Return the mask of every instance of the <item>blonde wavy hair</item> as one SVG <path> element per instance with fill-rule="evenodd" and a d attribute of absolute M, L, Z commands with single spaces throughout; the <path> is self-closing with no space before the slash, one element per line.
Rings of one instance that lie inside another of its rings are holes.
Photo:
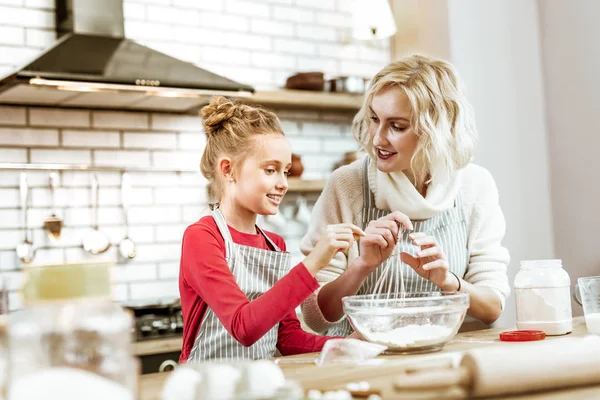
<path fill-rule="evenodd" d="M 207 138 L 207 143 L 202 156 L 200 166 L 202 174 L 209 182 L 208 190 L 211 201 L 221 201 L 224 177 L 217 172 L 219 158 L 226 156 L 232 158 L 232 174 L 235 175 L 247 157 L 255 148 L 251 140 L 254 135 L 279 134 L 284 135 L 279 119 L 274 113 L 260 108 L 239 103 L 221 96 L 211 98 L 210 103 L 202 108 L 200 113 Z"/>
<path fill-rule="evenodd" d="M 463 83 L 454 67 L 448 62 L 419 55 L 411 55 L 389 64 L 376 74 L 367 92 L 362 106 L 353 121 L 352 128 L 353 136 L 373 158 L 372 143 L 369 133 L 369 126 L 371 122 L 369 108 L 375 95 L 392 87 L 401 88 L 408 97 L 413 111 L 410 125 L 419 137 L 418 143 L 410 165 L 418 185 L 451 176 L 454 170 L 464 167 L 471 161 L 472 153 L 477 137 L 473 109 L 466 97 Z"/>

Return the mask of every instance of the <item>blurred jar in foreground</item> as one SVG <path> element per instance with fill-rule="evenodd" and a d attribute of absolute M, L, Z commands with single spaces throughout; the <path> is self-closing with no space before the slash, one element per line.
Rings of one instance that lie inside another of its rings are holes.
<path fill-rule="evenodd" d="M 8 388 L 8 400 L 39 400 L 53 398 L 64 400 L 78 399 L 95 400 L 135 400 L 137 391 L 138 361 L 131 356 L 131 334 L 133 319 L 130 314 L 111 301 L 109 264 L 87 264 L 44 266 L 30 266 L 24 271 L 23 302 L 25 309 L 11 314 L 8 328 L 9 358 L 11 367 Z"/>
<path fill-rule="evenodd" d="M 521 268 L 515 277 L 514 285 L 518 328 L 528 330 L 542 330 L 548 335 L 563 335 L 572 331 L 572 315 L 570 295 L 570 278 L 568 274 L 562 267 L 562 260 L 532 260 L 521 262 Z"/>

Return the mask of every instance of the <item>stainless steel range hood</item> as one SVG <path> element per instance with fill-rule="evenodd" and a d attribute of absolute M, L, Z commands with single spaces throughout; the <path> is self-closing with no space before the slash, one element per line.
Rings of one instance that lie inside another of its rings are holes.
<path fill-rule="evenodd" d="M 183 112 L 196 109 L 207 101 L 210 96 L 217 94 L 236 97 L 250 96 L 255 91 L 251 86 L 239 83 L 200 68 L 190 63 L 179 60 L 125 38 L 122 0 L 56 0 L 57 42 L 33 61 L 0 80 L 0 104 L 26 104 L 68 107 L 103 108 L 129 110 L 153 110 Z"/>

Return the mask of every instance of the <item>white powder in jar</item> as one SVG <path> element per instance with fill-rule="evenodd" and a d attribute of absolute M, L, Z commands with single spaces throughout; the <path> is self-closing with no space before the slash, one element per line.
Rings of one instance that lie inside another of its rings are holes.
<path fill-rule="evenodd" d="M 78 369 L 65 367 L 54 367 L 23 376 L 12 381 L 9 392 L 8 400 L 46 400 L 50 399 L 71 400 L 135 400 L 132 392 L 123 386 L 99 375 Z"/>
<path fill-rule="evenodd" d="M 370 341 L 385 345 L 392 348 L 424 346 L 439 344 L 448 338 L 452 334 L 452 329 L 438 325 L 426 324 L 424 325 L 409 325 L 391 330 L 387 332 L 370 332 L 365 335 Z"/>

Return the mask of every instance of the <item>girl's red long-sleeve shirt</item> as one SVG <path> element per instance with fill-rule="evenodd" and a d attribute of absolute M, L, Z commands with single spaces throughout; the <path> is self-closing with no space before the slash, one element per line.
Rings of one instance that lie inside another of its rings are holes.
<path fill-rule="evenodd" d="M 282 355 L 288 355 L 320 351 L 327 340 L 331 338 L 308 333 L 303 330 L 294 310 L 312 293 L 318 288 L 318 283 L 302 263 L 295 266 L 270 289 L 251 303 L 238 285 L 225 259 L 225 243 L 212 216 L 206 216 L 186 229 L 183 239 L 179 281 L 179 285 L 184 322 L 183 345 L 180 361 L 186 361 L 192 348 L 204 316 L 210 307 L 229 333 L 244 346 L 252 345 L 279 322 L 277 347 Z M 270 250 L 265 237 L 261 234 L 251 234 L 243 233 L 229 227 L 233 241 L 237 244 Z M 274 243 L 282 250 L 286 249 L 283 238 L 271 232 L 265 232 Z"/>

